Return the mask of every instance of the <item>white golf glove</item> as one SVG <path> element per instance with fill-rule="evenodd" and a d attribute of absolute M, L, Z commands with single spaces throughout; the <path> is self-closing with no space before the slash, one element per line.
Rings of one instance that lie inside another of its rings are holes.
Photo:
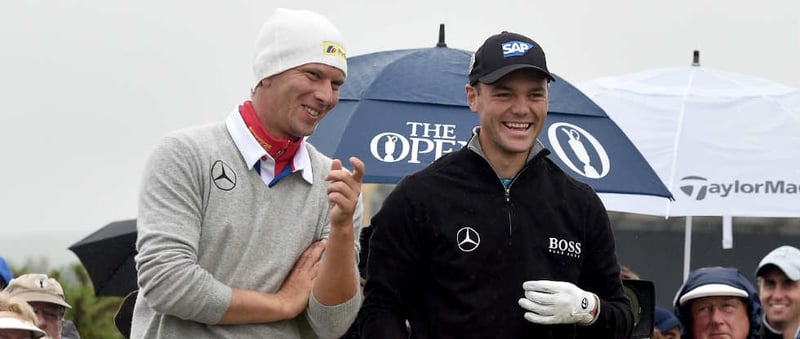
<path fill-rule="evenodd" d="M 587 292 L 568 282 L 540 280 L 538 281 L 528 281 L 523 283 L 523 287 L 525 298 L 521 298 L 518 302 L 521 307 L 527 311 L 524 315 L 524 319 L 537 324 L 571 324 L 588 325 L 594 321 L 591 311 L 595 308 L 597 301 L 595 293 Z"/>

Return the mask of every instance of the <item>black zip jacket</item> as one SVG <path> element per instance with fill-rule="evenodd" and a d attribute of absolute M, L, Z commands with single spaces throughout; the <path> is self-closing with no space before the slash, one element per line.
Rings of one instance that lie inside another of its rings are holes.
<path fill-rule="evenodd" d="M 366 297 L 359 316 L 362 338 L 407 338 L 405 320 L 409 319 L 412 338 L 628 338 L 633 328 L 633 316 L 620 279 L 614 240 L 606 210 L 591 187 L 571 178 L 546 157 L 546 149 L 533 157 L 506 190 L 486 159 L 465 147 L 439 159 L 426 168 L 404 179 L 385 200 L 381 209 L 372 219 L 373 232 L 367 266 Z M 571 282 L 584 290 L 594 292 L 600 298 L 598 319 L 591 325 L 536 325 L 525 320 L 517 300 L 523 297 L 522 283 L 529 280 L 554 280 Z"/>
<path fill-rule="evenodd" d="M 760 330 L 759 337 L 761 339 L 783 339 L 783 337 L 782 333 L 776 333 L 771 330 L 765 325 L 764 326 L 763 322 Z"/>

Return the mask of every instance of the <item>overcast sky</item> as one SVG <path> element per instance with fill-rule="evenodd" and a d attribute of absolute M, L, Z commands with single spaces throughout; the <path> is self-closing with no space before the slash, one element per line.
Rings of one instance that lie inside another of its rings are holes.
<path fill-rule="evenodd" d="M 144 161 L 158 138 L 171 129 L 222 119 L 249 94 L 253 41 L 263 21 L 278 7 L 313 9 L 328 17 L 344 33 L 349 56 L 390 49 L 434 47 L 438 36 L 438 24 L 445 23 L 448 47 L 473 50 L 488 36 L 505 29 L 529 35 L 544 47 L 551 71 L 572 82 L 657 68 L 689 65 L 693 49 L 700 49 L 702 66 L 762 77 L 794 87 L 800 87 L 800 1 L 686 0 L 662 1 L 583 0 L 577 1 L 434 1 L 428 0 L 378 1 L 191 1 L 143 0 L 123 3 L 104 0 L 10 0 L 0 2 L 0 145 L 4 160 L 0 172 L 5 183 L 0 191 L 4 234 L 52 234 L 70 231 L 56 247 L 65 247 L 109 222 L 135 217 L 138 186 Z M 0 255 L 13 260 L 35 253 L 5 253 L 18 238 L 0 235 Z"/>

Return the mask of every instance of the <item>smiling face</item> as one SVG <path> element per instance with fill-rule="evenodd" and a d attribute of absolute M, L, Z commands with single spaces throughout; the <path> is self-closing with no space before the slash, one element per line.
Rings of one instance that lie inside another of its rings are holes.
<path fill-rule="evenodd" d="M 774 266 L 768 266 L 758 278 L 759 294 L 761 301 L 768 323 L 775 328 L 782 329 L 800 323 L 800 281 L 792 281 L 778 268 Z"/>
<path fill-rule="evenodd" d="M 335 107 L 339 100 L 339 87 L 344 83 L 345 77 L 344 73 L 337 68 L 322 64 L 312 63 L 299 66 L 262 80 L 253 95 L 253 106 L 258 117 L 267 132 L 275 138 L 286 139 L 293 139 L 311 135 L 324 116 Z"/>
<path fill-rule="evenodd" d="M 546 119 L 549 95 L 549 86 L 547 78 L 539 72 L 529 69 L 521 69 L 508 74 L 492 84 L 486 84 L 478 83 L 474 86 L 466 85 L 468 103 L 471 110 L 478 113 L 480 122 L 480 131 L 479 138 L 482 148 L 488 159 L 492 162 L 497 159 L 519 163 L 520 159 L 524 163 L 532 146 L 543 127 Z"/>

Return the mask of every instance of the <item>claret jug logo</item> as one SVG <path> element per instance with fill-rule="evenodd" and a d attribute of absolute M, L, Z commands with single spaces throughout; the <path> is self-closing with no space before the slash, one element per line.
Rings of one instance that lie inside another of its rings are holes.
<path fill-rule="evenodd" d="M 422 122 L 414 122 L 408 121 L 406 125 L 409 133 L 403 134 L 392 132 L 383 132 L 376 135 L 370 140 L 370 152 L 373 157 L 382 162 L 391 163 L 403 161 L 414 164 L 429 163 L 445 154 L 459 149 L 465 145 L 467 141 L 460 141 L 456 139 L 456 125 Z"/>
<path fill-rule="evenodd" d="M 800 191 L 800 184 L 794 184 L 786 180 L 766 180 L 757 182 L 735 179 L 731 182 L 711 182 L 706 178 L 701 176 L 692 175 L 681 178 L 680 190 L 690 199 L 700 201 L 714 197 L 722 198 L 726 198 L 732 195 L 740 195 L 761 194 L 765 195 L 788 194 L 798 194 Z"/>
<path fill-rule="evenodd" d="M 585 130 L 573 124 L 562 122 L 552 123 L 548 130 L 547 136 L 556 154 L 564 163 L 568 167 L 575 172 L 591 179 L 597 179 L 605 177 L 610 172 L 610 161 L 608 155 L 600 142 L 592 135 Z M 561 144 L 565 143 L 566 147 Z"/>

